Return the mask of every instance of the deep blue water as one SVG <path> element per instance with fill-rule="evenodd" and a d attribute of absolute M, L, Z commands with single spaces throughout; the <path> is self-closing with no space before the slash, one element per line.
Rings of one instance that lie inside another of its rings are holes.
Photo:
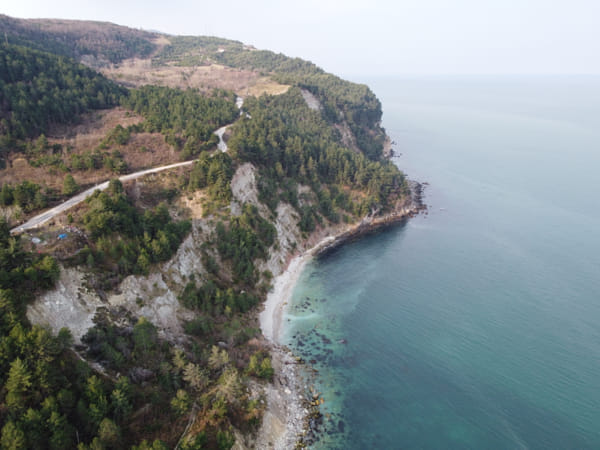
<path fill-rule="evenodd" d="M 384 104 L 384 125 L 402 155 L 394 161 L 413 178 L 430 183 L 425 192 L 429 211 L 404 225 L 361 240 L 307 265 L 295 290 L 284 340 L 306 359 L 317 359 L 317 387 L 324 394 L 327 431 L 315 448 L 433 448 L 505 449 L 518 448 L 600 448 L 600 128 L 600 78 L 587 77 L 469 78 L 365 79 Z"/>

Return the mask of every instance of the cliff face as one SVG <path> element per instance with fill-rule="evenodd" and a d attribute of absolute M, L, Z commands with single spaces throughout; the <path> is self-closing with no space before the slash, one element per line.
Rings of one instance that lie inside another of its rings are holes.
<path fill-rule="evenodd" d="M 236 94 L 246 96 L 242 111 L 233 108 L 233 92 L 220 100 L 228 120 L 180 129 L 165 119 L 153 137 L 169 143 L 170 157 L 199 160 L 161 177 L 144 177 L 122 187 L 121 210 L 105 199 L 79 206 L 48 223 L 48 236 L 66 227 L 72 235 L 42 249 L 64 261 L 57 284 L 26 307 L 30 323 L 46 325 L 55 332 L 69 327 L 81 354 L 99 362 L 89 364 L 114 382 L 125 373 L 139 394 L 147 388 L 158 389 L 168 377 L 152 426 L 161 430 L 155 434 L 171 445 L 185 438 L 208 436 L 210 447 L 219 435 L 235 434 L 236 448 L 294 447 L 298 433 L 305 429 L 306 406 L 294 358 L 271 344 L 277 337 L 265 329 L 262 338 L 256 328 L 259 307 L 253 307 L 275 277 L 294 268 L 303 255 L 326 251 L 348 240 L 404 219 L 421 208 L 417 199 L 408 197 L 404 175 L 380 156 L 385 131 L 380 127 L 381 105 L 368 87 L 346 82 L 314 66 L 267 52 L 252 52 L 234 42 L 170 37 L 168 42 L 135 51 L 146 57 L 143 67 L 212 73 L 213 69 L 236 77 Z M 141 126 L 159 120 L 151 115 L 165 106 L 156 104 L 150 111 L 141 110 L 131 131 L 125 122 L 117 125 L 130 134 L 129 145 L 115 144 L 126 155 L 155 167 L 149 153 L 165 156 L 161 148 L 151 149 L 140 145 Z M 136 397 L 135 411 L 121 423 L 125 434 L 138 429 L 134 422 L 146 422 L 150 405 L 143 394 Z M 113 222 L 94 237 L 95 220 L 110 212 L 138 223 L 133 232 Z M 182 97 L 178 90 L 129 91 L 129 95 Z M 258 81 L 270 87 L 272 95 L 253 98 L 247 83 L 257 86 Z M 163 341 L 152 335 L 152 345 L 140 344 L 140 334 L 155 330 Z M 83 58 L 88 50 L 77 47 L 54 49 Z M 109 175 L 77 168 L 88 183 L 93 175 L 105 180 Z M 181 121 L 204 118 L 207 114 L 183 112 Z M 200 147 L 193 137 L 205 133 L 212 137 Z M 133 114 L 139 105 L 133 101 L 120 106 Z M 208 86 L 225 88 L 221 74 Z M 67 23 L 55 23 L 43 33 L 50 34 Z M 218 151 L 211 131 L 220 127 Z M 187 91 L 185 95 L 203 97 L 202 90 Z M 110 70 L 128 69 L 123 60 Z M 258 440 L 240 430 L 258 431 Z M 214 45 L 225 46 L 225 53 L 215 53 Z M 199 74 L 186 87 L 198 87 Z M 36 37 L 24 32 L 17 35 L 26 40 Z M 257 430 L 258 420 L 264 412 L 263 427 Z M 150 436 L 138 433 L 135 443 Z M 97 137 L 103 143 L 110 129 Z M 162 75 L 139 84 L 155 83 Z M 290 72 L 290 62 L 302 66 Z M 193 52 L 202 47 L 201 60 Z M 129 36 L 147 40 L 153 36 Z M 133 117 L 124 109 L 125 120 Z M 176 108 L 163 115 L 172 117 Z M 103 24 L 87 24 L 95 29 Z"/>
<path fill-rule="evenodd" d="M 131 275 L 124 279 L 113 292 L 107 295 L 93 290 L 87 280 L 88 274 L 80 268 L 63 268 L 59 281 L 54 289 L 43 294 L 27 308 L 27 316 L 32 323 L 47 325 L 56 333 L 63 327 L 70 328 L 77 343 L 94 324 L 95 315 L 112 318 L 119 325 L 128 326 L 126 318 L 143 316 L 155 325 L 160 335 L 177 347 L 184 347 L 190 338 L 184 331 L 184 323 L 194 319 L 197 314 L 181 305 L 178 298 L 186 284 L 195 277 L 205 275 L 207 271 L 202 262 L 202 244 L 211 238 L 215 231 L 214 219 L 210 218 L 193 218 L 190 233 L 170 260 L 154 267 L 148 276 Z M 256 206 L 260 215 L 275 226 L 276 240 L 269 250 L 267 259 L 256 262 L 259 273 L 269 272 L 275 277 L 285 272 L 293 257 L 304 253 L 311 249 L 315 252 L 324 252 L 362 235 L 403 220 L 419 211 L 422 207 L 420 200 L 420 185 L 413 183 L 411 187 L 412 195 L 397 202 L 389 213 L 379 216 L 376 212 L 355 223 L 319 226 L 310 234 L 302 233 L 298 226 L 300 216 L 289 203 L 280 202 L 274 213 L 258 200 L 257 169 L 249 162 L 238 167 L 231 181 L 233 199 L 229 207 L 233 217 L 242 213 L 242 205 L 249 203 Z M 246 388 L 251 396 L 264 399 L 266 403 L 262 425 L 256 433 L 243 433 L 234 428 L 235 448 L 261 448 L 275 443 L 275 448 L 291 448 L 300 436 L 309 430 L 302 378 L 298 376 L 298 369 L 293 356 L 272 346 L 271 356 L 276 375 L 274 383 L 264 384 L 249 381 Z M 300 185 L 297 190 L 305 193 L 309 187 Z M 103 368 L 95 363 L 95 369 L 103 372 Z M 123 317 L 123 324 L 117 322 Z"/>
<path fill-rule="evenodd" d="M 178 299 L 185 284 L 194 276 L 205 274 L 206 270 L 201 261 L 201 246 L 215 230 L 209 219 L 195 219 L 190 233 L 171 260 L 156 266 L 148 276 L 131 275 L 124 279 L 115 291 L 108 295 L 93 290 L 88 282 L 88 274 L 81 268 L 62 268 L 60 278 L 55 288 L 42 294 L 27 309 L 27 316 L 32 323 L 48 326 L 56 332 L 65 327 L 70 329 L 77 343 L 93 324 L 95 314 L 104 310 L 125 311 L 137 317 L 145 317 L 157 327 L 161 336 L 174 343 L 180 343 L 186 340 L 182 324 L 194 318 L 195 313 L 182 306 Z M 413 182 L 411 186 L 412 195 L 396 205 L 391 212 L 383 215 L 370 215 L 353 224 L 340 224 L 319 227 L 309 235 L 303 235 L 298 226 L 298 212 L 290 205 L 281 201 L 274 216 L 265 205 L 259 202 L 256 184 L 256 168 L 248 162 L 237 169 L 231 184 L 234 198 L 230 206 L 233 215 L 239 214 L 244 203 L 254 204 L 264 218 L 270 219 L 275 216 L 273 223 L 277 233 L 276 243 L 270 248 L 267 260 L 259 260 L 257 265 L 260 272 L 269 271 L 275 278 L 286 269 L 293 256 L 303 253 L 321 243 L 316 252 L 326 252 L 350 240 L 406 219 L 423 208 L 420 198 L 421 186 Z"/>

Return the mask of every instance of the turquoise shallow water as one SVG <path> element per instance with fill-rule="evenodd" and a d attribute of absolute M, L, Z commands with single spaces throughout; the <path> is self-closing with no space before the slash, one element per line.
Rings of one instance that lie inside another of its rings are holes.
<path fill-rule="evenodd" d="M 318 368 L 317 386 L 325 397 L 326 431 L 314 448 L 501 448 L 600 448 L 600 160 L 600 78 L 587 77 L 559 78 L 455 78 L 365 80 L 384 103 L 384 124 L 402 156 L 395 161 L 412 177 L 430 183 L 425 193 L 429 211 L 403 225 L 346 246 L 308 265 L 295 289 L 283 340 Z"/>

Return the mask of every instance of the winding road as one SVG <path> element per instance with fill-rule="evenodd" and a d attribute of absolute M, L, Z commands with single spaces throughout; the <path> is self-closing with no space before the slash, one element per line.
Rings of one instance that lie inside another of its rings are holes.
<path fill-rule="evenodd" d="M 97 190 L 103 191 L 109 186 L 109 181 L 106 181 L 82 192 L 67 200 L 61 204 L 46 211 L 32 218 L 23 224 L 11 229 L 11 234 L 20 233 L 30 229 L 36 228 L 65 211 L 82 202 Z M 146 175 L 193 164 L 196 160 L 192 160 L 153 168 L 140 171 L 119 177 L 119 181 L 126 181 L 135 179 Z"/>
<path fill-rule="evenodd" d="M 97 190 L 104 191 L 108 186 L 110 181 L 105 181 L 74 196 L 61 204 L 46 211 L 32 218 L 26 222 L 12 229 L 10 233 L 14 234 L 21 233 L 27 230 L 37 228 L 48 221 L 65 211 L 82 202 Z M 146 175 L 193 164 L 196 160 L 181 162 L 140 171 L 119 177 L 119 181 L 129 181 Z M 214 132 L 219 138 L 219 142 L 217 146 L 218 150 L 225 152 L 229 149 L 223 139 L 223 135 L 226 130 L 231 124 L 219 128 Z M 240 111 L 243 104 L 243 99 L 237 96 L 236 105 Z"/>

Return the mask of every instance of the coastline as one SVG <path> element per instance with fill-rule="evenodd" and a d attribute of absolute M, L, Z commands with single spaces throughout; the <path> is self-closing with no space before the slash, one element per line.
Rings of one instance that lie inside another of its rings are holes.
<path fill-rule="evenodd" d="M 357 223 L 346 227 L 328 230 L 331 234 L 321 239 L 316 245 L 301 253 L 295 254 L 286 267 L 273 281 L 273 289 L 269 293 L 259 316 L 260 327 L 264 337 L 269 342 L 273 366 L 275 373 L 273 383 L 268 384 L 265 390 L 267 406 L 256 440 L 256 448 L 283 449 L 305 447 L 304 437 L 313 433 L 308 419 L 313 415 L 309 410 L 312 399 L 309 393 L 309 387 L 302 372 L 302 365 L 289 349 L 281 345 L 280 341 L 284 315 L 298 280 L 307 263 L 313 258 L 333 250 L 346 243 L 388 227 L 402 223 L 427 208 L 422 201 L 423 186 L 419 182 L 410 181 L 410 198 L 404 205 L 398 205 L 392 212 L 379 216 L 367 216 Z"/>
<path fill-rule="evenodd" d="M 299 277 L 307 263 L 323 249 L 332 244 L 337 238 L 337 236 L 327 236 L 310 249 L 298 255 L 294 256 L 284 271 L 274 279 L 273 288 L 268 294 L 264 306 L 264 310 L 260 313 L 259 318 L 261 330 L 265 338 L 272 343 L 279 344 L 283 313 L 291 296 Z"/>

